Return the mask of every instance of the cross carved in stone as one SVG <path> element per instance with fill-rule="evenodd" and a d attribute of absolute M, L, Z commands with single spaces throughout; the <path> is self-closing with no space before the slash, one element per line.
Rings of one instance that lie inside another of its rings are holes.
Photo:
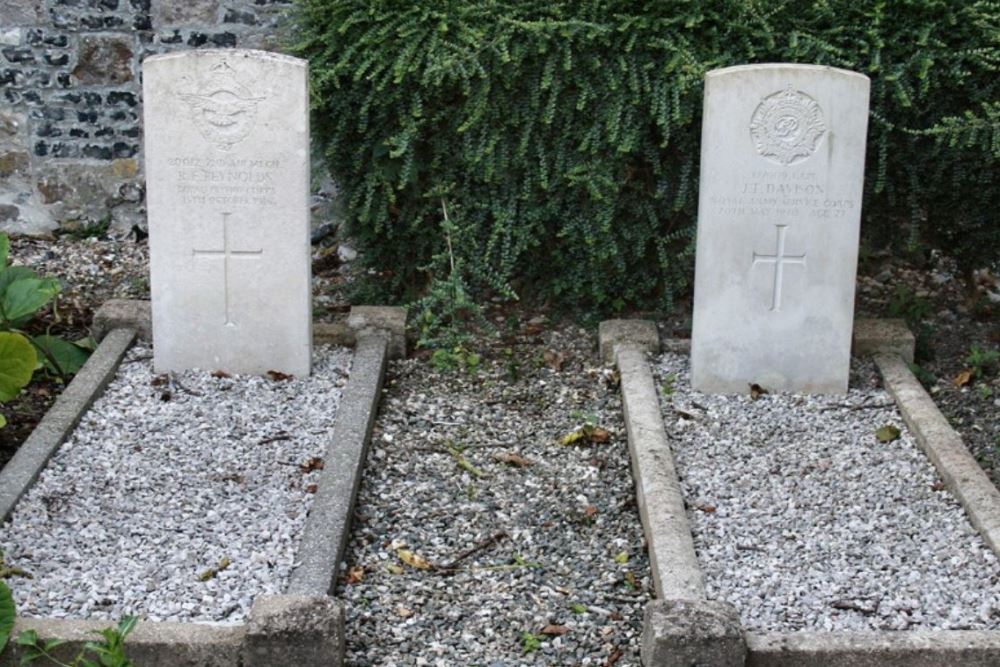
<path fill-rule="evenodd" d="M 230 290 L 231 283 L 230 274 L 230 259 L 249 259 L 260 260 L 262 255 L 262 249 L 252 250 L 233 250 L 230 245 L 229 220 L 232 212 L 222 212 L 223 234 L 223 243 L 221 249 L 193 249 L 192 252 L 195 257 L 222 258 L 223 264 L 224 298 L 225 308 L 225 326 L 236 326 L 232 318 Z"/>
<path fill-rule="evenodd" d="M 759 264 L 771 264 L 775 265 L 772 292 L 772 301 L 770 310 L 774 312 L 780 311 L 784 270 L 785 264 L 806 266 L 806 255 L 785 255 L 785 241 L 787 225 L 776 224 L 777 234 L 776 250 L 774 255 L 760 254 L 754 251 L 752 266 Z"/>

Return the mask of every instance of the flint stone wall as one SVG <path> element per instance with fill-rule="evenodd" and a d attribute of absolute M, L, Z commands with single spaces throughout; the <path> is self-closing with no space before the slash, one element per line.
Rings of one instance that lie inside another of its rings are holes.
<path fill-rule="evenodd" d="M 35 234 L 84 228 L 107 222 L 114 228 L 145 227 L 140 62 L 149 55 L 187 49 L 231 47 L 279 50 L 291 0 L 0 0 L 0 231 Z"/>

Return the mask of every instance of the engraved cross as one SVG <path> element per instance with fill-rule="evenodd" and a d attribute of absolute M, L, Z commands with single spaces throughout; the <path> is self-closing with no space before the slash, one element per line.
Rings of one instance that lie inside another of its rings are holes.
<path fill-rule="evenodd" d="M 236 326 L 231 317 L 230 280 L 230 259 L 249 259 L 260 260 L 263 250 L 234 250 L 230 248 L 229 229 L 229 217 L 233 214 L 229 212 L 222 212 L 223 232 L 223 247 L 219 249 L 193 249 L 192 252 L 195 257 L 221 258 L 223 262 L 224 293 L 225 311 L 225 326 Z"/>
<path fill-rule="evenodd" d="M 784 265 L 788 264 L 806 266 L 806 255 L 785 255 L 785 240 L 787 225 L 775 225 L 777 229 L 776 253 L 772 255 L 760 254 L 754 251 L 752 266 L 759 264 L 775 264 L 772 292 L 772 302 L 770 310 L 775 312 L 780 311 L 782 286 L 784 270 Z"/>

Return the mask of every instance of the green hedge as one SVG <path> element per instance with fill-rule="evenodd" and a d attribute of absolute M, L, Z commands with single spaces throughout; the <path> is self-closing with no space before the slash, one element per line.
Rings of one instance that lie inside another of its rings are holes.
<path fill-rule="evenodd" d="M 969 267 L 998 260 L 997 161 L 1000 150 L 1000 2 L 958 0 L 791 0 L 665 0 L 645 2 L 625 0 L 298 0 L 295 53 L 311 60 L 314 130 L 347 201 L 350 225 L 385 293 L 401 300 L 421 295 L 432 279 L 445 279 L 452 266 L 475 290 L 542 299 L 601 315 L 626 306 L 663 306 L 689 286 L 692 266 L 703 76 L 709 69 L 752 62 L 822 63 L 866 73 L 873 81 L 863 229 L 869 242 L 904 247 L 941 244 Z M 444 204 L 451 223 L 442 227 Z"/>

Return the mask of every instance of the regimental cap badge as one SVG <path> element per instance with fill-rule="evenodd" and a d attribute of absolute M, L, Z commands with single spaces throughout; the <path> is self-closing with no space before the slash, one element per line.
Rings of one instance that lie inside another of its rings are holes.
<path fill-rule="evenodd" d="M 803 161 L 815 152 L 827 130 L 821 108 L 813 98 L 788 86 L 785 90 L 774 93 L 764 98 L 753 113 L 750 125 L 750 133 L 759 154 L 770 161 L 787 166 Z"/>
<path fill-rule="evenodd" d="M 180 95 L 181 99 L 189 106 L 195 124 L 204 138 L 222 150 L 229 151 L 233 145 L 248 137 L 256 122 L 257 106 L 265 97 L 256 95 L 246 86 L 237 79 L 237 72 L 225 61 L 224 61 L 212 67 L 199 84 L 195 92 Z"/>

